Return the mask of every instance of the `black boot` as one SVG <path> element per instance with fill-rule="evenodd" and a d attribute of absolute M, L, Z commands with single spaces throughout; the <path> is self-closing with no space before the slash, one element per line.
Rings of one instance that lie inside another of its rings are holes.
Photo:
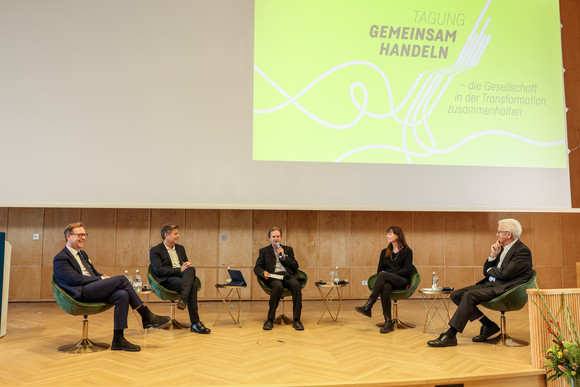
<path fill-rule="evenodd" d="M 140 346 L 131 343 L 127 341 L 124 337 L 123 330 L 114 330 L 114 335 L 111 347 L 111 350 L 121 350 L 133 352 L 140 351 Z"/>
<path fill-rule="evenodd" d="M 394 331 L 394 322 L 392 321 L 390 317 L 385 317 L 385 322 L 383 326 L 382 327 L 381 326 L 380 333 L 388 333 L 392 331 Z"/>
<path fill-rule="evenodd" d="M 160 316 L 155 314 L 151 312 L 147 306 L 141 305 L 136 311 L 141 315 L 142 319 L 143 328 L 146 329 L 152 327 L 154 328 L 162 326 L 170 322 L 172 317 L 166 316 Z"/>
<path fill-rule="evenodd" d="M 376 301 L 376 299 L 372 297 L 371 296 L 363 306 L 359 307 L 355 307 L 355 310 L 360 313 L 368 317 L 371 317 L 372 315 L 371 311 L 372 307 Z"/>

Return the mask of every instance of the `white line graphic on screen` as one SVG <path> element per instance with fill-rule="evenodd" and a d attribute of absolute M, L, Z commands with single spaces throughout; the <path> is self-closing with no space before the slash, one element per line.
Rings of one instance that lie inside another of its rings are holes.
<path fill-rule="evenodd" d="M 445 149 L 436 149 L 436 142 L 428 123 L 428 118 L 432 113 L 449 85 L 455 76 L 477 66 L 484 53 L 486 48 L 490 41 L 491 35 L 485 33 L 492 18 L 487 18 L 480 31 L 477 31 L 492 0 L 488 0 L 482 10 L 454 65 L 420 73 L 403 99 L 397 107 L 394 106 L 392 89 L 387 76 L 379 67 L 369 61 L 354 61 L 346 62 L 331 68 L 319 76 L 294 96 L 290 95 L 256 65 L 253 69 L 259 74 L 282 95 L 287 99 L 284 103 L 265 109 L 254 109 L 254 114 L 268 114 L 283 109 L 292 104 L 312 120 L 329 128 L 340 130 L 349 129 L 358 124 L 362 117 L 366 116 L 376 119 L 383 119 L 391 117 L 402 127 L 401 135 L 402 147 L 382 144 L 371 144 L 355 148 L 343 154 L 333 161 L 340 162 L 357 153 L 372 149 L 385 149 L 403 153 L 408 163 L 412 164 L 411 156 L 422 158 L 430 157 L 436 154 L 444 154 L 449 153 L 469 142 L 483 136 L 493 135 L 510 137 L 535 146 L 551 146 L 564 144 L 564 139 L 548 142 L 537 141 L 503 130 L 485 130 L 469 136 Z M 321 119 L 301 105 L 298 100 L 314 86 L 333 73 L 350 66 L 365 66 L 374 69 L 382 79 L 385 85 L 388 97 L 389 109 L 388 113 L 374 113 L 367 110 L 368 102 L 368 90 L 362 82 L 355 82 L 351 84 L 349 92 L 351 101 L 359 112 L 351 122 L 343 124 L 331 123 Z M 408 130 L 409 128 L 416 143 L 425 153 L 408 150 Z M 419 137 L 417 129 L 421 124 L 430 141 L 428 146 Z M 357 87 L 361 89 L 363 94 L 362 105 L 357 101 L 354 94 Z M 403 108 L 407 106 L 406 112 L 401 116 Z"/>

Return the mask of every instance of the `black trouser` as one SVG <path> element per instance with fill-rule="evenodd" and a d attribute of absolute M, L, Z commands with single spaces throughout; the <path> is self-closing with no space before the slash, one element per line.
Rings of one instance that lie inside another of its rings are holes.
<path fill-rule="evenodd" d="M 104 301 L 115 305 L 114 312 L 114 330 L 122 330 L 127 328 L 127 321 L 129 305 L 134 309 L 142 305 L 143 303 L 126 277 L 122 275 L 112 277 L 96 281 L 83 286 L 81 301 Z"/>
<path fill-rule="evenodd" d="M 198 311 L 197 300 L 197 288 L 195 284 L 196 269 L 191 266 L 181 272 L 181 277 L 176 276 L 172 277 L 169 277 L 161 283 L 161 285 L 171 290 L 181 293 L 181 298 L 186 300 L 190 321 L 193 324 L 200 322 Z"/>
<path fill-rule="evenodd" d="M 482 317 L 483 313 L 477 308 L 477 305 L 490 300 L 500 295 L 494 288 L 494 284 L 490 282 L 485 282 L 487 283 L 473 285 L 459 289 L 453 292 L 450 297 L 451 299 L 458 307 L 448 324 L 459 332 L 462 332 L 468 321 L 473 321 Z"/>
<path fill-rule="evenodd" d="M 381 303 L 385 317 L 391 318 L 391 293 L 393 289 L 404 289 L 408 284 L 408 279 L 393 273 L 383 271 L 378 274 L 377 279 L 374 285 L 371 297 L 375 299 L 381 298 Z"/>
<path fill-rule="evenodd" d="M 284 279 L 280 280 L 271 278 L 266 281 L 266 285 L 271 288 L 268 316 L 268 320 L 274 320 L 277 307 L 282 294 L 283 288 L 289 289 L 291 293 L 293 302 L 293 319 L 296 321 L 300 320 L 301 314 L 302 301 L 301 286 L 297 278 L 289 275 L 285 275 Z"/>

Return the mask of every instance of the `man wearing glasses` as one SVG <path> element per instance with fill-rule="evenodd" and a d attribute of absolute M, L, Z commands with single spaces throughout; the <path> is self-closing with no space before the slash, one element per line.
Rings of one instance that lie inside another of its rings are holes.
<path fill-rule="evenodd" d="M 498 222 L 497 241 L 491 245 L 490 255 L 484 264 L 483 271 L 485 278 L 473 285 L 454 291 L 451 295 L 451 299 L 458 307 L 449 322 L 449 329 L 437 338 L 426 343 L 432 347 L 445 347 L 457 345 L 456 333 L 462 332 L 468 321 L 473 321 L 477 319 L 482 323 L 480 334 L 471 339 L 475 342 L 485 342 L 500 331 L 499 327 L 479 310 L 477 305 L 499 296 L 514 287 L 528 281 L 532 274 L 532 258 L 530 249 L 518 239 L 523 231 L 520 223 L 514 219 L 503 219 Z"/>
<path fill-rule="evenodd" d="M 54 257 L 53 264 L 54 277 L 57 284 L 76 300 L 87 302 L 107 302 L 115 305 L 114 312 L 114 333 L 111 350 L 140 351 L 140 346 L 131 343 L 124 338 L 124 330 L 127 326 L 128 309 L 129 305 L 141 315 L 143 328 L 164 326 L 172 319 L 168 316 L 159 316 L 152 313 L 139 297 L 126 277 L 122 275 L 111 277 L 99 273 L 93 265 L 87 254 L 82 249 L 88 235 L 85 230 L 82 222 L 69 224 L 64 231 L 66 242 L 66 247 Z"/>

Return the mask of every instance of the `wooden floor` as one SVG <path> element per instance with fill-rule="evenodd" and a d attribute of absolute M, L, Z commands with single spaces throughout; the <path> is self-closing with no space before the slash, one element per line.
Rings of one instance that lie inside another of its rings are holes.
<path fill-rule="evenodd" d="M 54 303 L 14 303 L 9 305 L 7 335 L 0 339 L 0 385 L 90 385 L 94 384 L 123 385 L 338 385 L 424 386 L 464 382 L 471 386 L 482 386 L 494 378 L 496 386 L 531 385 L 529 380 L 543 380 L 543 371 L 531 368 L 529 347 L 509 348 L 472 342 L 470 338 L 479 332 L 479 323 L 468 324 L 466 331 L 458 336 L 459 346 L 449 348 L 430 348 L 425 343 L 436 336 L 433 332 L 423 333 L 425 310 L 421 300 L 400 301 L 400 318 L 416 324 L 417 328 L 380 334 L 374 324 L 380 320 L 380 304 L 372 310 L 378 314 L 369 320 L 352 310 L 363 301 L 345 301 L 344 325 L 332 322 L 326 315 L 318 325 L 322 301 L 304 301 L 303 313 L 304 332 L 297 332 L 290 326 L 275 326 L 272 331 L 262 331 L 262 324 L 267 308 L 266 301 L 243 302 L 243 328 L 237 327 L 226 313 L 213 327 L 221 303 L 215 302 L 200 302 L 200 314 L 205 324 L 213 330 L 211 335 L 197 335 L 185 330 L 176 331 L 150 330 L 145 338 L 136 328 L 136 320 L 130 319 L 126 336 L 129 340 L 142 346 L 142 352 L 105 351 L 87 354 L 64 354 L 57 351 L 58 346 L 75 342 L 81 337 L 81 317 L 69 316 Z M 89 337 L 95 341 L 111 342 L 112 336 L 112 310 L 90 317 Z M 509 333 L 515 337 L 529 340 L 527 308 L 508 314 Z M 150 306 L 155 313 L 168 314 L 169 304 L 153 302 Z M 186 311 L 178 311 L 178 319 L 187 323 Z M 489 316 L 498 322 L 498 314 L 490 311 Z M 292 302 L 287 302 L 288 310 Z"/>

